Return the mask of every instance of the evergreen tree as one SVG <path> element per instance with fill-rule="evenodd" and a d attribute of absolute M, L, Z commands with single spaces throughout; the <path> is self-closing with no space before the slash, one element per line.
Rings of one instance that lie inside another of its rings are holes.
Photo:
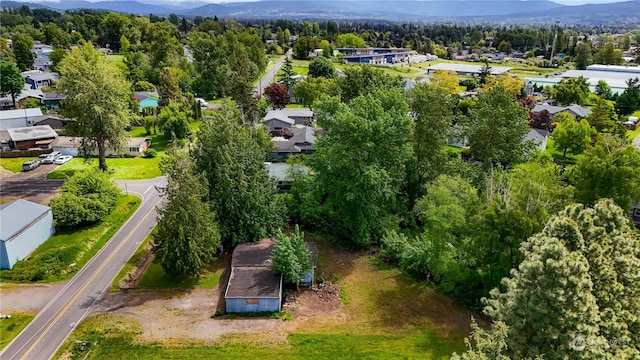
<path fill-rule="evenodd" d="M 628 115 L 640 109 L 640 78 L 636 78 L 632 79 L 628 79 L 626 83 L 627 87 L 624 91 L 618 98 L 615 104 L 615 109 L 618 114 L 623 115 Z"/>
<path fill-rule="evenodd" d="M 203 174 L 194 174 L 194 166 L 193 162 L 186 153 L 173 148 L 162 161 L 160 165 L 162 171 L 167 177 L 167 185 L 162 190 L 162 195 L 166 201 L 162 207 L 158 209 L 158 219 L 157 230 L 154 235 L 153 252 L 155 256 L 155 261 L 161 264 L 166 273 L 174 275 L 198 276 L 204 265 L 212 261 L 217 248 L 220 244 L 220 235 L 215 221 L 215 217 L 205 200 L 208 194 L 207 181 Z"/>
<path fill-rule="evenodd" d="M 271 234 L 283 224 L 283 209 L 277 198 L 276 181 L 270 178 L 264 164 L 266 149 L 261 139 L 271 142 L 265 131 L 262 135 L 256 132 L 264 130 L 242 125 L 239 112 L 227 103 L 214 110 L 211 121 L 204 121 L 198 133 L 198 140 L 192 150 L 198 172 L 204 172 L 208 180 L 209 192 L 208 201 L 217 215 L 221 236 L 225 244 L 233 245 L 262 238 Z"/>
<path fill-rule="evenodd" d="M 576 69 L 581 70 L 586 70 L 586 67 L 590 64 L 592 56 L 591 50 L 591 46 L 586 42 L 579 42 L 576 47 L 576 53 L 575 57 Z"/>
<path fill-rule="evenodd" d="M 296 225 L 293 233 L 288 236 L 279 233 L 276 238 L 272 258 L 275 270 L 284 276 L 285 281 L 298 285 L 305 273 L 312 269 L 313 264 L 310 251 L 304 241 L 304 233 L 300 232 L 298 225 Z"/>

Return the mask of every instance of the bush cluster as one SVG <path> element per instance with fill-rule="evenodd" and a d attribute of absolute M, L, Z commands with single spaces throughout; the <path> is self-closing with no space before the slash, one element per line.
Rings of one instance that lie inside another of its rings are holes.
<path fill-rule="evenodd" d="M 109 178 L 107 174 L 96 169 L 92 169 L 87 171 L 77 173 L 67 180 L 61 189 L 61 194 L 51 200 L 50 205 L 53 213 L 55 225 L 59 227 L 68 228 L 95 223 L 100 221 L 110 213 L 114 207 L 121 191 Z"/>

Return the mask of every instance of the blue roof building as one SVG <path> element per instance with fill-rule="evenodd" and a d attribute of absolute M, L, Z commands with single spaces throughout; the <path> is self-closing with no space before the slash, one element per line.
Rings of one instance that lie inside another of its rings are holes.
<path fill-rule="evenodd" d="M 20 199 L 6 204 L 0 205 L 0 269 L 11 269 L 16 262 L 25 258 L 52 235 L 55 233 L 51 208 L 25 200 Z"/>

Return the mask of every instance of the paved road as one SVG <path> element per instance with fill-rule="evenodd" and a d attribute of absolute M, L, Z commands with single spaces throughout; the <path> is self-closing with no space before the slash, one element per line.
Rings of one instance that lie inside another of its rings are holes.
<path fill-rule="evenodd" d="M 64 180 L 33 179 L 15 179 L 12 177 L 8 179 L 0 181 L 0 197 L 19 196 L 30 197 L 41 194 L 54 195 L 58 189 L 63 184 Z"/>
<path fill-rule="evenodd" d="M 109 287 L 123 266 L 133 254 L 142 240 L 147 236 L 156 224 L 156 207 L 161 200 L 155 186 L 164 184 L 164 177 L 149 180 L 127 181 L 118 181 L 118 184 L 130 194 L 137 194 L 142 197 L 142 203 L 135 213 L 97 254 L 70 280 L 51 299 L 19 336 L 0 353 L 1 360 L 26 359 L 49 360 Z"/>
<path fill-rule="evenodd" d="M 640 151 L 640 135 L 639 135 L 634 139 L 633 140 L 633 145 L 635 145 Z"/>
<path fill-rule="evenodd" d="M 264 75 L 262 77 L 257 83 L 254 88 L 254 93 L 255 93 L 261 96 L 265 88 L 273 82 L 276 75 L 284 63 L 284 58 L 280 60 Z M 290 49 L 284 57 L 292 57 L 292 50 Z"/>

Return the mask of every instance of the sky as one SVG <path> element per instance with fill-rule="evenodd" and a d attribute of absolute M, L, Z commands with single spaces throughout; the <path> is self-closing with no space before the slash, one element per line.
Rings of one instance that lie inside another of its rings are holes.
<path fill-rule="evenodd" d="M 260 1 L 258 0 L 134 0 L 143 3 L 170 3 L 193 2 L 219 3 L 232 2 Z M 624 0 L 550 0 L 557 3 L 565 5 L 581 5 L 591 3 L 608 3 L 626 1 Z M 40 0 L 47 2 L 65 2 L 65 0 Z M 91 2 L 106 1 L 116 1 L 114 0 L 86 0 Z M 32 0 L 19 0 L 17 1 L 35 2 L 39 2 Z M 523 1 L 536 1 L 534 0 L 520 0 Z M 296 1 L 294 0 L 283 0 L 286 1 Z M 473 0 L 465 0 L 468 1 L 475 1 Z M 424 1 L 429 1 L 427 0 L 421 0 Z"/>

